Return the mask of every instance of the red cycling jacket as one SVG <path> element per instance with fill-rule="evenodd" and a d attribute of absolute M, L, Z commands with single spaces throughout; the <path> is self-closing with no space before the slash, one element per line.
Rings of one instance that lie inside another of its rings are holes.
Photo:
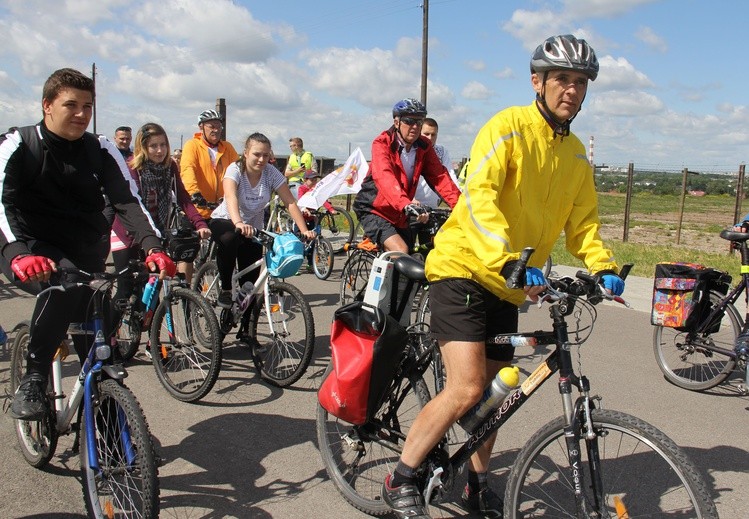
<path fill-rule="evenodd" d="M 376 214 L 399 228 L 405 228 L 407 224 L 407 216 L 404 212 L 405 207 L 411 203 L 414 197 L 419 178 L 423 175 L 428 185 L 437 192 L 452 209 L 460 196 L 460 191 L 451 179 L 447 170 L 441 163 L 430 140 L 420 137 L 412 145 L 417 149 L 413 179 L 409 182 L 400 157 L 401 146 L 395 128 L 392 127 L 379 135 L 372 143 L 372 158 L 368 172 L 354 201 L 353 208 L 358 216 L 369 213 Z"/>

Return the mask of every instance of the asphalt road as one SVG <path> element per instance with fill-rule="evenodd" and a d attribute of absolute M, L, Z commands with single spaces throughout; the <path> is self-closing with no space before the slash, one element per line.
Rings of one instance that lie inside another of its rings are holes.
<path fill-rule="evenodd" d="M 328 479 L 318 453 L 315 436 L 316 386 L 328 360 L 329 325 L 339 289 L 336 275 L 344 261 L 340 256 L 332 279 L 320 282 L 309 273 L 290 280 L 302 289 L 314 310 L 317 335 L 316 353 L 308 372 L 292 389 L 280 390 L 267 386 L 255 374 L 247 353 L 230 342 L 225 347 L 224 365 L 217 385 L 201 404 L 185 404 L 172 399 L 158 383 L 152 367 L 140 353 L 130 365 L 127 383 L 142 404 L 164 463 L 160 470 L 161 517 L 190 518 L 297 518 L 344 518 L 367 517 L 346 504 Z M 652 332 L 648 312 L 652 280 L 632 278 L 624 295 L 634 303 L 632 308 L 599 305 L 597 325 L 590 340 L 581 349 L 584 372 L 591 378 L 593 392 L 603 396 L 603 406 L 636 415 L 664 431 L 691 456 L 707 477 L 722 519 L 743 519 L 749 516 L 749 433 L 749 397 L 738 395 L 739 373 L 727 385 L 707 393 L 692 393 L 671 385 L 662 378 L 652 353 Z M 6 415 L 0 417 L 0 518 L 73 518 L 85 516 L 77 457 L 71 454 L 72 437 L 62 437 L 55 456 L 46 470 L 36 470 L 25 463 L 18 448 L 12 420 Z M 540 426 L 559 414 L 560 404 L 553 381 L 547 385 L 502 428 L 493 459 L 494 484 L 501 494 L 508 466 L 519 448 Z M 0 283 L 0 322 L 8 330 L 30 315 L 34 300 Z M 521 318 L 521 326 L 532 330 L 548 326 L 547 310 L 530 307 Z M 518 363 L 525 373 L 543 357 L 528 351 L 518 351 Z M 436 517 L 453 517 L 465 515 L 450 502 L 433 511 Z M 0 350 L 0 385 L 7 388 L 9 353 Z"/>

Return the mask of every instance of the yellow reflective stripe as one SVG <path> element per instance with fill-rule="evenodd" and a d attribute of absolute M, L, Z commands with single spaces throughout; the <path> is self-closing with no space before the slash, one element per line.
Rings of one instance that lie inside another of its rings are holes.
<path fill-rule="evenodd" d="M 740 273 L 743 274 L 749 274 L 749 265 L 742 265 L 740 269 Z"/>

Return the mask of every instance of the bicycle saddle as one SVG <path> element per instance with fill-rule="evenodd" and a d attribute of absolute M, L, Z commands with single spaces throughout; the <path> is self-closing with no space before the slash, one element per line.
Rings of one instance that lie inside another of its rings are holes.
<path fill-rule="evenodd" d="M 424 269 L 424 263 L 408 255 L 403 255 L 398 257 L 393 261 L 395 269 L 409 279 L 421 282 L 425 282 L 426 280 Z"/>
<path fill-rule="evenodd" d="M 720 232 L 720 237 L 726 240 L 737 242 L 746 242 L 749 238 L 749 233 L 733 231 L 726 229 Z"/>

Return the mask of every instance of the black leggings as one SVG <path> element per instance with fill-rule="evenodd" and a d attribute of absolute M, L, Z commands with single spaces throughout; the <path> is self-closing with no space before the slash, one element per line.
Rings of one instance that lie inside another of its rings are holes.
<path fill-rule="evenodd" d="M 226 290 L 231 290 L 231 279 L 235 266 L 240 270 L 244 269 L 262 257 L 262 247 L 257 241 L 243 236 L 235 232 L 235 225 L 228 219 L 213 218 L 209 224 L 213 240 L 217 243 L 217 265 L 221 283 L 221 289 Z M 240 278 L 240 284 L 248 281 L 255 282 L 259 276 L 260 270 L 256 269 Z"/>
<path fill-rule="evenodd" d="M 49 374 L 51 362 L 58 346 L 67 333 L 68 325 L 72 322 L 85 322 L 90 318 L 93 307 L 91 300 L 92 291 L 87 287 L 74 287 L 64 292 L 53 290 L 38 298 L 33 313 L 31 321 L 27 373 L 39 373 L 46 378 Z M 88 272 L 103 272 L 109 244 L 103 242 L 91 245 L 85 253 L 80 253 L 75 257 L 71 257 L 56 247 L 39 241 L 29 244 L 32 253 L 50 258 L 60 267 L 75 267 Z M 83 360 L 93 339 L 90 335 L 74 335 L 73 340 L 78 356 Z M 111 319 L 105 315 L 105 331 L 107 335 L 111 329 Z M 107 311 L 109 305 L 105 304 L 101 306 Z"/>

